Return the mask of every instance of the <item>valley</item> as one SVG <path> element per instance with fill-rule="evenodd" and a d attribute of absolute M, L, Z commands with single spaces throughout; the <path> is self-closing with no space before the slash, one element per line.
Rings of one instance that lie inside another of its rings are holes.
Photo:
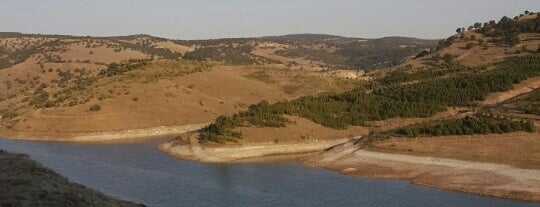
<path fill-rule="evenodd" d="M 528 12 L 515 17 L 474 24 L 468 28 L 459 28 L 456 34 L 442 40 L 427 40 L 407 37 L 359 38 L 319 34 L 294 34 L 290 35 L 200 40 L 176 40 L 144 35 L 100 37 L 11 33 L 0 33 L 0 136 L 11 140 L 56 141 L 79 143 L 130 143 L 134 140 L 160 140 L 148 147 L 180 160 L 216 164 L 239 163 L 273 156 L 292 155 L 305 166 L 331 170 L 347 175 L 376 178 L 404 179 L 419 185 L 496 197 L 540 202 L 540 112 L 540 15 Z"/>

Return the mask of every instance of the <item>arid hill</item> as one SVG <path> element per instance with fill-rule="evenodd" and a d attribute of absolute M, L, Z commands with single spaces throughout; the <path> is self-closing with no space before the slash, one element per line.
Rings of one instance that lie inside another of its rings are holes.
<path fill-rule="evenodd" d="M 540 15 L 528 12 L 512 18 L 504 17 L 498 21 L 478 22 L 466 28 L 458 28 L 455 35 L 440 41 L 398 37 L 367 39 L 314 34 L 301 34 L 270 37 L 203 40 L 171 40 L 145 35 L 110 37 L 86 37 L 0 33 L 0 136 L 23 139 L 48 139 L 93 141 L 136 134 L 142 136 L 175 134 L 199 128 L 196 132 L 184 134 L 159 147 L 163 151 L 178 158 L 212 162 L 227 162 L 249 157 L 325 150 L 304 162 L 354 175 L 410 179 L 419 184 L 488 195 L 539 201 L 540 197 L 539 173 L 540 159 L 538 92 L 540 85 Z"/>
<path fill-rule="evenodd" d="M 483 24 L 478 23 L 468 29 L 459 29 L 459 33 L 445 40 L 441 40 L 437 49 L 424 51 L 402 64 L 393 67 L 372 71 L 366 74 L 371 79 L 361 83 L 354 89 L 343 93 L 308 96 L 275 103 L 269 102 L 262 102 L 234 115 L 220 117 L 198 134 L 200 142 L 210 145 L 217 143 L 235 146 L 248 144 L 265 143 L 301 142 L 363 136 L 362 140 L 366 143 L 370 143 L 396 137 L 412 137 L 508 133 L 518 131 L 535 132 L 538 124 L 534 109 L 536 89 L 540 88 L 540 56 L 538 56 L 540 41 L 540 18 L 535 14 L 528 14 L 512 19 L 504 17 L 498 22 L 493 21 Z M 336 38 L 331 36 L 322 36 L 324 40 Z"/>
<path fill-rule="evenodd" d="M 280 37 L 186 41 L 172 40 L 145 35 L 101 37 L 7 33 L 0 33 L 0 136 L 39 139 L 65 139 L 90 133 L 113 132 L 117 133 L 122 130 L 143 129 L 153 130 L 157 127 L 173 127 L 183 125 L 208 123 L 220 115 L 233 114 L 263 100 L 274 102 L 309 95 L 348 91 L 369 78 L 364 75 L 363 68 L 350 65 L 341 69 L 330 63 L 315 61 L 317 57 L 306 54 L 289 55 L 280 53 L 306 47 L 320 55 L 337 56 L 337 50 L 352 46 L 360 51 L 379 51 L 378 58 L 386 51 L 400 50 L 402 55 L 394 57 L 399 62 L 426 48 L 434 47 L 435 41 L 397 38 L 389 44 L 368 46 L 367 42 L 387 40 L 369 40 L 320 35 L 291 35 Z M 385 60 L 375 60 L 382 64 L 387 64 Z M 355 55 L 359 57 L 373 58 L 365 55 Z"/>
<path fill-rule="evenodd" d="M 403 37 L 388 37 L 376 39 L 355 38 L 317 34 L 294 34 L 296 35 L 273 36 L 257 38 L 245 38 L 192 41 L 176 41 L 182 44 L 190 45 L 197 48 L 195 50 L 186 54 L 185 58 L 199 60 L 224 60 L 234 64 L 257 63 L 282 63 L 300 68 L 326 70 L 344 69 L 353 70 L 369 70 L 393 66 L 402 62 L 421 51 L 435 47 L 437 41 Z"/>

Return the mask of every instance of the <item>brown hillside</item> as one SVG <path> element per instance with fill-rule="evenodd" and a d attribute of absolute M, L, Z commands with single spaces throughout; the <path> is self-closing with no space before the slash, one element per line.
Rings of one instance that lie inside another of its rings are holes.
<path fill-rule="evenodd" d="M 34 53 L 22 62 L 0 70 L 0 135 L 4 136 L 26 138 L 67 138 L 84 133 L 113 131 L 163 126 L 170 126 L 205 123 L 210 122 L 220 115 L 232 114 L 262 100 L 273 102 L 305 95 L 348 90 L 354 87 L 358 81 L 339 77 L 326 72 L 301 70 L 283 65 L 251 66 L 232 66 L 214 62 L 181 60 L 159 57 L 164 49 L 172 52 L 183 53 L 194 50 L 189 46 L 183 46 L 172 41 L 144 36 L 130 37 L 103 38 L 81 37 L 60 37 L 56 38 L 24 37 L 2 39 L 14 53 L 30 44 L 39 42 L 41 46 L 30 50 Z M 126 72 L 110 69 L 113 64 L 120 64 L 120 68 L 131 64 Z"/>

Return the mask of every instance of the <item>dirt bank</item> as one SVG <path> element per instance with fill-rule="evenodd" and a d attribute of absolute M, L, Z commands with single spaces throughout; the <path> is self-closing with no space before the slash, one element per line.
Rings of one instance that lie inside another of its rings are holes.
<path fill-rule="evenodd" d="M 410 180 L 414 184 L 438 188 L 499 197 L 535 201 L 540 201 L 540 170 L 521 169 L 501 164 L 495 164 L 440 158 L 426 157 L 375 152 L 365 150 L 349 141 L 325 152 L 301 159 L 303 163 L 309 166 L 319 167 L 340 172 L 348 175 L 377 178 L 404 179 Z"/>
<path fill-rule="evenodd" d="M 214 163 L 222 163 L 242 161 L 244 159 L 261 157 L 266 156 L 290 154 L 295 154 L 322 151 L 328 148 L 348 141 L 348 139 L 325 140 L 313 141 L 282 143 L 260 143 L 254 144 L 232 145 L 215 146 L 207 145 L 202 145 L 191 135 L 188 140 L 178 139 L 163 144 L 157 147 L 163 152 L 171 156 L 181 159 L 203 162 Z"/>
<path fill-rule="evenodd" d="M 195 124 L 171 126 L 162 126 L 145 128 L 122 130 L 117 131 L 95 132 L 66 133 L 50 132 L 37 132 L 33 133 L 29 132 L 22 132 L 12 131 L 7 133 L 3 133 L 1 136 L 12 139 L 27 140 L 37 140 L 60 141 L 69 141 L 86 142 L 101 141 L 120 140 L 138 138 L 151 137 L 169 135 L 176 135 L 200 129 L 206 126 L 206 122 L 201 124 Z"/>

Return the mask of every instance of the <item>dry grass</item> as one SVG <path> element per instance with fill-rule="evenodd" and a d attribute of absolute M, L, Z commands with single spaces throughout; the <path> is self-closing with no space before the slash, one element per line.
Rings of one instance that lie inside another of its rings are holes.
<path fill-rule="evenodd" d="M 352 89 L 365 82 L 362 79 L 337 77 L 336 75 L 325 72 L 295 69 L 283 66 L 262 66 L 264 67 L 247 68 L 245 69 L 247 73 L 245 77 L 270 84 L 279 86 L 282 91 L 288 94 L 296 97 L 306 95 L 310 95 L 324 93 L 330 93 L 343 92 Z"/>
<path fill-rule="evenodd" d="M 239 129 L 243 135 L 242 139 L 238 139 L 238 144 L 269 143 L 293 143 L 314 142 L 326 140 L 331 140 L 349 138 L 368 134 L 368 129 L 364 127 L 349 127 L 346 129 L 335 129 L 322 126 L 306 119 L 294 116 L 285 116 L 291 123 L 284 127 L 279 128 L 265 127 L 264 128 L 258 127 L 240 127 Z"/>
<path fill-rule="evenodd" d="M 377 151 L 435 157 L 448 158 L 463 160 L 485 162 L 506 164 L 521 168 L 540 169 L 540 133 L 535 133 L 515 132 L 517 133 L 484 135 L 462 136 L 453 136 L 430 138 L 408 139 L 395 139 L 374 143 L 371 149 Z"/>
<path fill-rule="evenodd" d="M 206 69 L 200 72 L 177 75 L 169 72 L 180 69 L 174 63 L 166 62 L 160 62 L 153 66 L 133 73 L 141 76 L 134 76 L 130 73 L 121 76 L 102 79 L 87 90 L 73 95 L 73 99 L 91 99 L 87 102 L 72 106 L 62 106 L 53 108 L 36 110 L 27 106 L 18 99 L 0 102 L 0 106 L 6 106 L 10 104 L 18 104 L 22 106 L 19 121 L 13 125 L 13 129 L 0 129 L 2 135 L 13 134 L 17 135 L 43 137 L 49 136 L 61 138 L 71 133 L 109 131 L 151 127 L 166 125 L 178 125 L 209 122 L 215 119 L 218 115 L 231 114 L 259 101 L 265 99 L 272 102 L 292 98 L 273 85 L 249 79 L 243 77 L 244 73 L 234 68 L 218 66 L 211 70 Z M 98 103 L 101 107 L 101 111 L 93 112 L 88 109 Z M 137 97 L 137 101 L 133 101 L 133 97 Z"/>
<path fill-rule="evenodd" d="M 494 39 L 472 31 L 467 31 L 465 34 L 465 39 L 456 38 L 455 43 L 432 54 L 422 58 L 414 59 L 409 60 L 402 64 L 382 71 L 393 70 L 400 67 L 409 66 L 411 67 L 412 71 L 433 67 L 435 65 L 444 67 L 445 64 L 441 57 L 447 54 L 454 56 L 454 60 L 466 66 L 474 67 L 487 66 L 503 61 L 508 58 L 525 56 L 536 53 L 537 48 L 540 43 L 540 34 L 536 33 L 519 34 L 520 43 L 514 46 L 507 46 L 494 43 Z M 438 56 L 439 58 L 434 59 L 433 56 Z M 466 46 L 468 45 L 472 46 L 469 48 Z M 472 38 L 473 34 L 475 38 Z"/>

